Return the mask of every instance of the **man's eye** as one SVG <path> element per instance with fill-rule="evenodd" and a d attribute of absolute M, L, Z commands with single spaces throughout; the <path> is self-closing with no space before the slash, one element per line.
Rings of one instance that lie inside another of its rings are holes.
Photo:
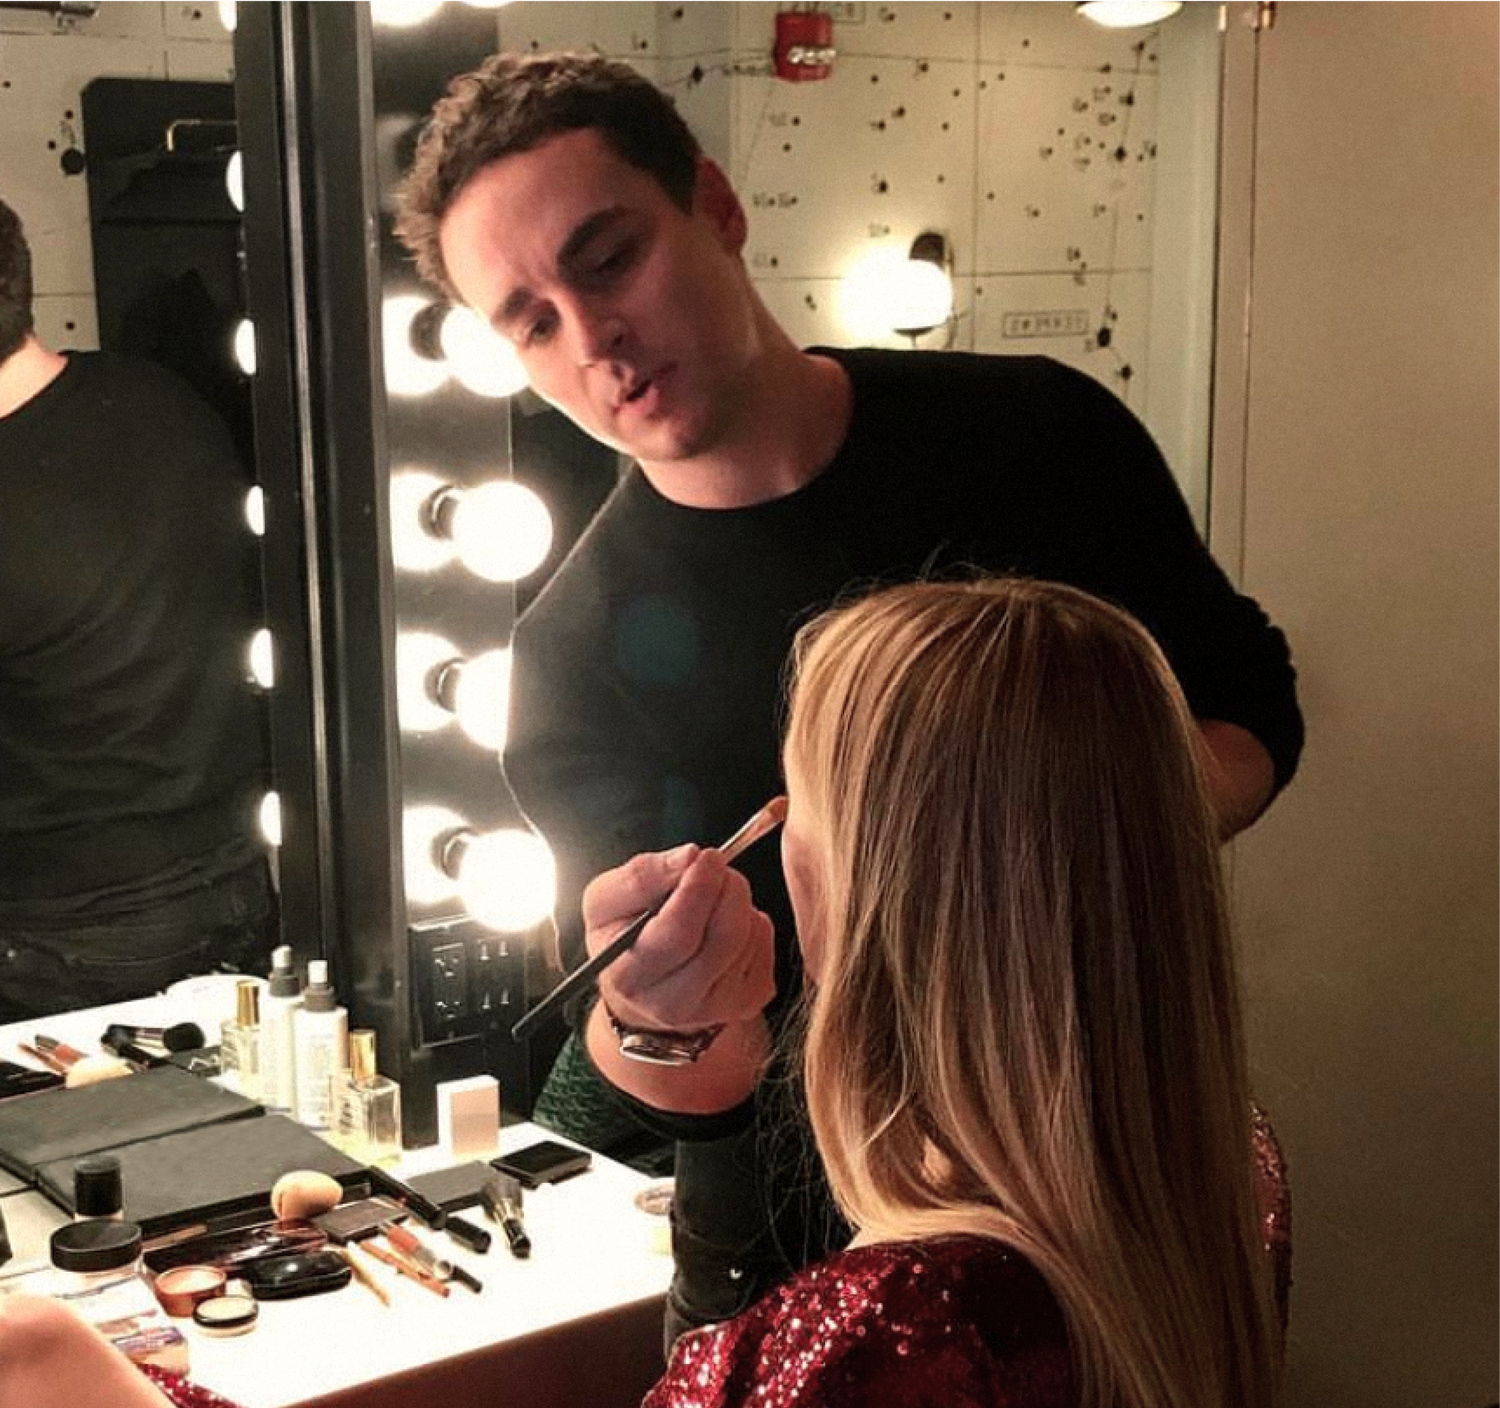
<path fill-rule="evenodd" d="M 522 345 L 528 347 L 542 345 L 551 337 L 556 325 L 556 319 L 549 317 L 537 319 L 525 329 L 522 340 Z"/>
<path fill-rule="evenodd" d="M 606 276 L 619 272 L 629 266 L 634 254 L 634 245 L 628 242 L 614 248 L 593 264 L 592 271 L 595 275 Z"/>

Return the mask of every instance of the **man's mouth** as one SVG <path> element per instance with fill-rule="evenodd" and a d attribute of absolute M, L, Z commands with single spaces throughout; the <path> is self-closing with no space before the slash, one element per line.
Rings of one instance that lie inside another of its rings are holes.
<path fill-rule="evenodd" d="M 670 376 L 672 367 L 668 366 L 659 369 L 654 373 L 637 376 L 628 383 L 624 391 L 615 402 L 614 409 L 617 413 L 644 400 L 653 390 L 657 390 Z"/>
<path fill-rule="evenodd" d="M 623 406 L 635 403 L 644 396 L 652 384 L 652 378 L 645 377 L 633 382 L 619 400 L 618 405 Z"/>

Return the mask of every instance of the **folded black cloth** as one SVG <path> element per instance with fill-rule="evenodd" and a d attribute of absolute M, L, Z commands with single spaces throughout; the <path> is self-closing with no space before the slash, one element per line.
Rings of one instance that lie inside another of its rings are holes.
<path fill-rule="evenodd" d="M 35 1182 L 39 1167 L 186 1130 L 264 1116 L 264 1109 L 257 1102 L 168 1064 L 125 1077 L 74 1089 L 53 1089 L 0 1102 L 0 1166 L 28 1182 Z"/>

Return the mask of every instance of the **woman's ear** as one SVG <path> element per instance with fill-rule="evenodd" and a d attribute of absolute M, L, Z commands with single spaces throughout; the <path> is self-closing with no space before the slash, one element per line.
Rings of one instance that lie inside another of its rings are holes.
<path fill-rule="evenodd" d="M 743 207 L 727 176 L 711 158 L 700 154 L 698 158 L 692 211 L 707 219 L 725 249 L 736 256 L 742 252 L 748 236 L 748 226 Z"/>

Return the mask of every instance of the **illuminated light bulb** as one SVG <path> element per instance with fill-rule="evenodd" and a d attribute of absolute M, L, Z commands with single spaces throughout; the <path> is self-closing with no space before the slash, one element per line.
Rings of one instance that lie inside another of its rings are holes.
<path fill-rule="evenodd" d="M 246 376 L 254 376 L 257 368 L 257 358 L 254 325 L 250 319 L 240 319 L 233 336 L 233 355 L 238 366 Z"/>
<path fill-rule="evenodd" d="M 510 3 L 510 0 L 463 0 L 461 2 L 473 8 L 488 9 L 496 9 L 501 8 Z"/>
<path fill-rule="evenodd" d="M 888 316 L 887 290 L 900 278 L 900 269 L 908 262 L 905 252 L 887 247 L 868 251 L 859 257 L 846 271 L 838 285 L 836 303 L 839 318 L 846 334 L 853 338 L 872 340 L 890 336 L 893 329 Z"/>
<path fill-rule="evenodd" d="M 1156 24 L 1174 15 L 1182 9 L 1182 0 L 1086 0 L 1076 5 L 1077 12 L 1105 28 L 1123 28 L 1142 27 Z"/>
<path fill-rule="evenodd" d="M 263 487 L 255 484 L 247 491 L 244 506 L 244 515 L 250 531 L 257 537 L 263 537 L 266 529 L 265 498 Z"/>
<path fill-rule="evenodd" d="M 450 487 L 445 480 L 425 471 L 405 470 L 392 475 L 390 488 L 392 555 L 395 566 L 405 571 L 429 572 L 450 562 L 456 557 L 456 548 L 451 538 L 438 532 L 429 507 L 435 497 Z"/>
<path fill-rule="evenodd" d="M 467 389 L 480 396 L 498 398 L 515 394 L 527 385 L 528 378 L 513 344 L 498 334 L 472 309 L 460 305 L 450 309 L 443 319 L 439 333 L 439 342 L 454 378 Z"/>
<path fill-rule="evenodd" d="M 282 817 L 279 793 L 270 790 L 262 798 L 258 813 L 258 823 L 262 836 L 271 847 L 278 848 L 282 845 Z"/>
<path fill-rule="evenodd" d="M 946 324 L 953 311 L 953 280 L 941 266 L 925 259 L 914 259 L 895 249 L 886 248 L 867 252 L 847 272 L 840 282 L 837 299 L 839 315 L 849 336 L 877 340 L 898 332 L 910 336 Z"/>
<path fill-rule="evenodd" d="M 952 280 L 944 269 L 928 260 L 907 258 L 897 269 L 895 283 L 886 291 L 887 311 L 890 329 L 903 335 L 915 336 L 945 325 L 954 311 L 954 293 Z"/>
<path fill-rule="evenodd" d="M 231 155 L 226 166 L 225 177 L 226 189 L 233 205 L 238 212 L 243 213 L 245 207 L 244 194 L 243 154 L 237 149 Z"/>
<path fill-rule="evenodd" d="M 542 501 L 530 488 L 509 480 L 494 480 L 471 488 L 443 490 L 433 503 L 433 517 L 439 529 L 452 539 L 460 559 L 470 571 L 487 580 L 499 582 L 517 581 L 540 566 L 551 549 L 553 530 L 551 517 Z"/>
<path fill-rule="evenodd" d="M 433 306 L 431 301 L 419 295 L 406 294 L 387 298 L 382 307 L 383 358 L 386 386 L 389 393 L 401 396 L 421 396 L 435 391 L 448 379 L 450 369 L 444 360 L 427 356 L 418 351 L 413 339 L 413 326 L 417 318 Z"/>
<path fill-rule="evenodd" d="M 225 30 L 230 33 L 234 33 L 237 25 L 237 7 L 236 0 L 218 0 L 217 11 L 219 19 Z"/>
<path fill-rule="evenodd" d="M 398 720 L 403 731 L 420 734 L 444 728 L 455 722 L 455 713 L 440 698 L 436 682 L 444 668 L 462 664 L 461 654 L 450 641 L 431 632 L 403 632 L 398 635 L 396 645 L 396 687 Z"/>
<path fill-rule="evenodd" d="M 459 895 L 468 914 L 479 923 L 501 931 L 518 932 L 531 928 L 551 915 L 556 899 L 556 866 L 550 847 L 534 833 L 519 829 L 504 829 L 482 835 L 464 828 L 443 845 L 441 864 L 447 872 L 456 876 Z"/>
<path fill-rule="evenodd" d="M 248 661 L 251 677 L 263 689 L 269 690 L 274 687 L 275 674 L 274 661 L 274 644 L 272 635 L 269 629 L 261 628 L 253 634 L 248 652 Z"/>
<path fill-rule="evenodd" d="M 402 820 L 403 873 L 406 896 L 409 902 L 432 905 L 454 898 L 458 892 L 457 881 L 442 863 L 442 850 L 453 837 L 469 830 L 460 816 L 448 808 L 430 804 L 405 808 Z"/>
<path fill-rule="evenodd" d="M 503 749 L 506 740 L 512 660 L 509 649 L 496 649 L 465 660 L 453 661 L 440 671 L 436 683 L 436 692 L 440 701 L 456 715 L 459 726 L 470 739 L 481 747 L 497 752 Z"/>
<path fill-rule="evenodd" d="M 441 6 L 443 0 L 371 0 L 371 16 L 374 23 L 397 28 L 415 27 L 433 16 Z"/>

